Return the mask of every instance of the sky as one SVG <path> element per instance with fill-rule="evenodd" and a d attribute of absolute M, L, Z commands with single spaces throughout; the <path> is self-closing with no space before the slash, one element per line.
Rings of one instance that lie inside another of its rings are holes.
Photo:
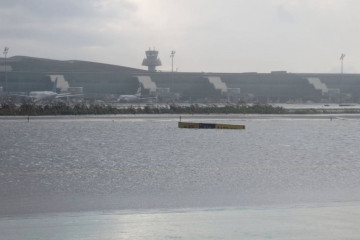
<path fill-rule="evenodd" d="M 8 57 L 15 56 L 27 56 L 63 60 L 82 60 L 112 64 L 143 69 L 148 69 L 141 65 L 146 50 L 156 48 L 163 65 L 157 68 L 162 71 L 171 71 L 171 50 L 177 51 L 174 58 L 174 70 L 181 72 L 257 72 L 286 71 L 296 73 L 337 73 L 341 71 L 340 55 L 345 52 L 344 65 L 344 73 L 360 73 L 360 33 L 359 29 L 360 15 L 360 1 L 356 0 L 0 0 L 0 45 L 9 47 Z"/>

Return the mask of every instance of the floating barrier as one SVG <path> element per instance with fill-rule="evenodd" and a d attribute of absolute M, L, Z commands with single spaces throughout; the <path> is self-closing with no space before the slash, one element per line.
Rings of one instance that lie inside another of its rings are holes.
<path fill-rule="evenodd" d="M 240 125 L 222 124 L 204 123 L 200 123 L 182 122 L 178 122 L 178 127 L 181 128 L 186 128 L 205 129 L 245 129 L 245 125 Z"/>

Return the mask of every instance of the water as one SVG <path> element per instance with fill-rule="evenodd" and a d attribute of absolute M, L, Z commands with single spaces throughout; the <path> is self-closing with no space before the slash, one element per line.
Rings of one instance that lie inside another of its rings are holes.
<path fill-rule="evenodd" d="M 52 240 L 75 239 L 104 239 L 108 240 L 123 239 L 232 239 L 343 239 L 358 239 L 359 233 L 359 206 L 351 204 L 341 205 L 342 206 L 325 205 L 273 208 L 247 208 L 169 211 L 137 212 L 83 213 L 40 215 L 18 218 L 4 218 L 0 220 L 2 239 L 23 239 L 34 240 L 43 239 Z"/>
<path fill-rule="evenodd" d="M 319 234 L 317 239 L 329 239 L 330 233 L 350 239 L 360 233 L 355 226 L 359 226 L 360 172 L 359 143 L 360 118 L 341 116 L 331 120 L 327 116 L 303 118 L 283 117 L 251 117 L 231 115 L 227 119 L 223 116 L 193 117 L 192 121 L 246 124 L 246 131 L 177 129 L 177 119 L 157 116 L 141 118 L 119 117 L 80 118 L 68 117 L 31 119 L 29 123 L 24 119 L 0 119 L 1 128 L 0 143 L 1 162 L 0 175 L 0 232 L 7 234 L 5 239 L 19 239 L 20 234 L 27 234 L 28 239 L 120 239 L 152 238 L 157 239 L 231 239 L 235 238 L 250 239 L 268 238 L 281 239 L 302 239 Z M 19 226 L 26 226 L 23 231 L 15 231 Z M 317 225 L 306 223 L 315 221 Z M 338 226 L 332 229 L 328 226 Z"/>

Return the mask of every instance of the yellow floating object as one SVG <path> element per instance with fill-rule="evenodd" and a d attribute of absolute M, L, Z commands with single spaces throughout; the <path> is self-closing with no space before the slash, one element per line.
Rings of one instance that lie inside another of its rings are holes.
<path fill-rule="evenodd" d="M 178 127 L 181 128 L 187 128 L 206 129 L 245 129 L 245 125 L 240 125 L 222 124 L 204 123 L 200 123 L 182 122 L 178 122 Z"/>

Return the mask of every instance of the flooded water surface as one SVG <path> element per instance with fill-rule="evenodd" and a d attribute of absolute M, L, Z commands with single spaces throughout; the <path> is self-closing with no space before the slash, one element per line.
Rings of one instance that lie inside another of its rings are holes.
<path fill-rule="evenodd" d="M 177 119 L 156 117 L 138 118 L 109 117 L 105 118 L 56 118 L 20 119 L 1 119 L 0 172 L 0 229 L 8 234 L 8 239 L 15 239 L 22 231 L 10 231 L 20 225 L 28 226 L 28 239 L 96 239 L 102 239 L 137 238 L 170 239 L 174 237 L 182 239 L 231 239 L 237 236 L 250 239 L 287 237 L 297 231 L 304 237 L 316 234 L 325 234 L 324 227 L 335 223 L 340 228 L 330 230 L 349 238 L 360 233 L 353 225 L 360 222 L 354 215 L 359 214 L 360 184 L 360 151 L 359 144 L 360 119 L 352 117 L 316 118 L 245 118 L 237 115 L 227 119 L 211 116 L 201 119 L 192 118 L 191 121 L 245 124 L 246 130 L 177 129 Z M 69 236 L 58 238 L 33 230 L 50 228 L 62 232 L 66 228 Z M 319 222 L 319 228 L 304 222 L 308 219 Z M 278 229 L 282 222 L 287 224 L 288 231 Z M 223 228 L 216 231 L 213 224 L 217 222 Z M 238 223 L 248 227 L 248 231 L 239 227 Z M 97 232 L 86 231 L 81 232 L 84 227 Z M 330 216 L 341 216 L 341 220 L 334 219 Z M 322 216 L 329 216 L 327 223 Z M 93 228 L 95 222 L 101 225 Z M 101 236 L 101 230 L 107 233 Z M 196 223 L 200 228 L 194 229 Z M 69 221 L 75 224 L 70 226 Z"/>

